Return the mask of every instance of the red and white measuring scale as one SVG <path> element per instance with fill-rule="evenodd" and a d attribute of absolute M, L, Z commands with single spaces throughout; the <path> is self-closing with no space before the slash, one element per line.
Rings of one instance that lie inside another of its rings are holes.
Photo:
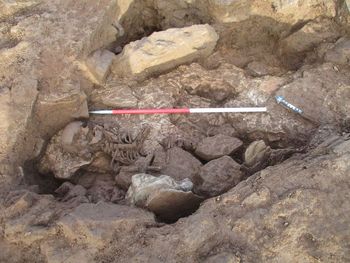
<path fill-rule="evenodd" d="M 180 114 L 203 113 L 250 113 L 267 112 L 267 107 L 237 107 L 235 108 L 172 108 L 150 109 L 127 109 L 105 110 L 98 110 L 88 112 L 94 114 L 113 115 L 130 114 L 140 114 L 138 115 L 145 114 Z"/>

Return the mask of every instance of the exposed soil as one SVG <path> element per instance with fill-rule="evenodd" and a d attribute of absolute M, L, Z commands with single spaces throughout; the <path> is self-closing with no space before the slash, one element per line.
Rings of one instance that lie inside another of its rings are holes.
<path fill-rule="evenodd" d="M 0 2 L 0 123 L 1 130 L 0 219 L 0 262 L 349 262 L 350 232 L 349 174 L 350 86 L 350 37 L 348 33 L 348 1 L 315 1 L 308 6 L 280 1 L 229 3 L 217 3 L 213 1 L 111 1 L 37 1 Z M 90 115 L 89 110 L 133 108 L 182 108 L 198 108 L 221 107 L 267 107 L 267 113 L 143 115 Z M 277 103 L 275 96 L 281 96 L 303 111 L 298 113 Z M 185 39 L 171 39 L 166 30 L 175 28 Z M 137 63 L 133 65 L 129 49 L 140 54 Z M 127 59 L 130 63 L 121 69 L 116 64 Z M 193 34 L 202 29 L 203 43 Z M 207 28 L 195 26 L 208 23 Z M 155 57 L 148 65 L 149 56 Z"/>

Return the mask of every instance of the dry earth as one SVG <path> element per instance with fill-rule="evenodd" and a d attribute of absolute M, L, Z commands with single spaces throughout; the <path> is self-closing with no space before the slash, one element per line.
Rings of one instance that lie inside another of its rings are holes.
<path fill-rule="evenodd" d="M 230 1 L 208 0 L 83 0 L 0 0 L 0 262 L 287 262 L 350 262 L 350 38 L 349 34 L 350 4 L 349 0 L 242 0 Z M 267 107 L 267 113 L 180 115 L 102 116 L 89 114 L 89 110 L 126 108 L 217 107 L 237 107 Z M 274 96 L 281 96 L 304 111 L 298 114 L 278 104 Z"/>

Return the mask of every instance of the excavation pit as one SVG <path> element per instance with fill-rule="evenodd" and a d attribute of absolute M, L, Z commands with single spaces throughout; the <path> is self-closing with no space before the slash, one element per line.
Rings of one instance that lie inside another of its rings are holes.
<path fill-rule="evenodd" d="M 0 44 L 0 110 L 1 128 L 0 225 L 0 262 L 166 262 L 170 260 L 177 262 L 256 262 L 287 261 L 291 258 L 301 261 L 313 260 L 347 262 L 346 254 L 349 234 L 348 201 L 349 117 L 349 43 L 346 6 L 342 1 L 300 1 L 297 9 L 293 1 L 264 1 L 151 1 L 88 1 L 83 4 L 73 1 L 45 1 L 0 4 Z M 143 115 L 99 116 L 89 114 L 89 110 L 168 108 L 226 108 L 231 107 L 267 107 L 267 113 Z M 312 118 L 305 118 L 275 102 L 275 96 L 281 96 Z M 329 247 L 336 248 L 330 254 Z"/>

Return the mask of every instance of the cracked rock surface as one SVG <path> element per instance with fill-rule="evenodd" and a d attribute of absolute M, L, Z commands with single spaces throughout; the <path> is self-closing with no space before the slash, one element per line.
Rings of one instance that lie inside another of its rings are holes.
<path fill-rule="evenodd" d="M 32 262 L 44 263 L 91 262 L 329 262 L 349 262 L 350 232 L 350 172 L 350 91 L 349 38 L 350 12 L 348 0 L 241 0 L 229 1 L 207 0 L 85 0 L 0 0 L 0 262 L 9 263 Z M 267 113 L 144 115 L 90 115 L 89 110 L 136 108 L 171 108 L 258 107 L 267 106 Z M 275 96 L 282 96 L 290 103 L 303 110 L 303 115 L 297 114 L 276 103 Z"/>

